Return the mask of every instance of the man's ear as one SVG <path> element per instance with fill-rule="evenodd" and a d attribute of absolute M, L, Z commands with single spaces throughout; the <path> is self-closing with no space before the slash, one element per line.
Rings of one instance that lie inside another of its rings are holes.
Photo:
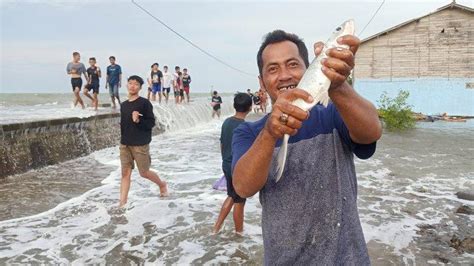
<path fill-rule="evenodd" d="M 264 90 L 267 91 L 265 85 L 261 76 L 260 75 L 258 76 L 259 82 L 260 88 L 266 89 Z"/>

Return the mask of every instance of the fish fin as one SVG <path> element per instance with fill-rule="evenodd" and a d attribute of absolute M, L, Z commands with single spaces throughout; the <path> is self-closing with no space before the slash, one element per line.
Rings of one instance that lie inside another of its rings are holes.
<path fill-rule="evenodd" d="M 277 155 L 277 173 L 275 181 L 278 182 L 280 179 L 283 173 L 286 161 L 289 136 L 290 135 L 285 134 L 281 145 L 279 151 Z"/>
<path fill-rule="evenodd" d="M 316 103 L 320 103 L 324 106 L 327 107 L 330 97 L 329 99 L 328 91 L 326 90 L 322 90 L 322 91 L 318 93 L 318 94 L 314 96 L 314 100 Z"/>

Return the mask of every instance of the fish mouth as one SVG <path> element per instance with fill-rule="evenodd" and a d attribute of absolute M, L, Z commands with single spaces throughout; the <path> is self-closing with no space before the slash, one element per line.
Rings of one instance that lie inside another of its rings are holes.
<path fill-rule="evenodd" d="M 296 84 L 294 84 L 290 85 L 280 86 L 277 88 L 279 92 L 281 92 L 285 91 L 289 89 L 293 89 L 296 88 Z"/>

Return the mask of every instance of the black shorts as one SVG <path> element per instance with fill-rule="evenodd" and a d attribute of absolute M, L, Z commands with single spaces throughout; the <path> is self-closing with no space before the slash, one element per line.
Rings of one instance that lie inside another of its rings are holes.
<path fill-rule="evenodd" d="M 220 110 L 221 108 L 220 104 L 216 104 L 218 105 L 213 106 L 213 110 L 216 111 Z"/>
<path fill-rule="evenodd" d="M 227 191 L 227 195 L 233 199 L 234 203 L 245 203 L 246 201 L 246 199 L 245 198 L 241 198 L 235 191 L 232 182 L 232 177 L 230 172 L 224 169 L 223 169 L 225 177 L 226 177 Z"/>
<path fill-rule="evenodd" d="M 82 79 L 80 78 L 71 78 L 71 83 L 73 92 L 77 86 L 80 90 L 82 87 Z"/>
<path fill-rule="evenodd" d="M 98 95 L 99 91 L 99 84 L 97 84 L 91 83 L 93 84 L 88 84 L 85 86 L 85 90 L 86 89 L 90 91 L 93 91 L 93 93 L 97 93 Z"/>
<path fill-rule="evenodd" d="M 184 89 L 180 89 L 179 94 L 180 96 L 184 96 Z"/>
<path fill-rule="evenodd" d="M 165 93 L 168 94 L 170 93 L 170 88 L 163 88 L 163 92 L 167 92 Z"/>

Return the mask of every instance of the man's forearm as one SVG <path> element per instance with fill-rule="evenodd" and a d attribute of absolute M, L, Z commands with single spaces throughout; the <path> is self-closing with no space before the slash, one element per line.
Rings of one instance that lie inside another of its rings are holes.
<path fill-rule="evenodd" d="M 252 196 L 262 189 L 266 182 L 274 149 L 277 140 L 264 129 L 257 137 L 250 149 L 242 156 L 234 167 L 233 176 L 233 185 L 238 195 L 245 198 Z"/>
<path fill-rule="evenodd" d="M 360 144 L 369 144 L 374 142 L 380 138 L 382 133 L 381 123 L 380 122 L 377 111 L 373 104 L 359 95 L 347 82 L 338 88 L 329 90 L 329 95 L 336 107 L 349 131 L 350 136 L 353 141 Z"/>

